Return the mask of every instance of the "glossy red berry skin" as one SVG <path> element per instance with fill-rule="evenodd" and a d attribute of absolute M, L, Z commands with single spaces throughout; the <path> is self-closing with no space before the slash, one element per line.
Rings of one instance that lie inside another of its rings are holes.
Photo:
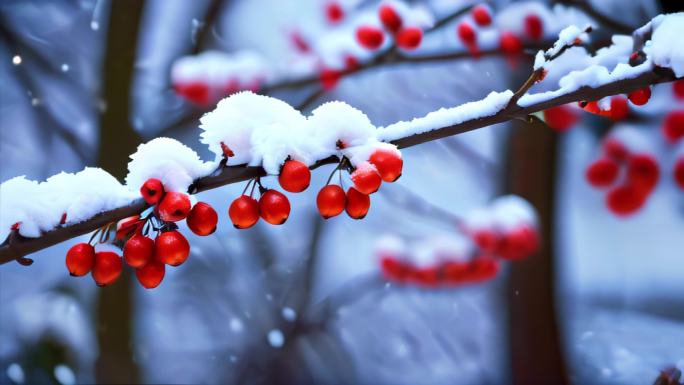
<path fill-rule="evenodd" d="M 153 205 L 158 203 L 162 198 L 164 194 L 164 190 L 162 182 L 158 179 L 154 178 L 150 178 L 141 186 L 140 191 L 143 198 L 148 204 Z"/>
<path fill-rule="evenodd" d="M 190 246 L 188 240 L 179 232 L 174 230 L 161 233 L 155 240 L 155 255 L 157 260 L 163 263 L 173 266 L 179 266 L 187 260 L 190 252 Z"/>
<path fill-rule="evenodd" d="M 544 111 L 544 119 L 548 126 L 559 132 L 564 132 L 566 131 L 575 125 L 579 118 L 573 109 L 569 106 L 563 105 L 564 106 L 554 107 Z"/>
<path fill-rule="evenodd" d="M 123 265 L 121 257 L 114 252 L 106 251 L 96 252 L 94 266 L 92 272 L 92 276 L 98 286 L 105 286 L 114 283 L 120 275 L 123 269 Z"/>
<path fill-rule="evenodd" d="M 339 185 L 326 185 L 318 193 L 316 201 L 318 210 L 321 216 L 325 219 L 337 216 L 344 211 L 346 203 L 346 196 L 344 191 Z"/>
<path fill-rule="evenodd" d="M 357 167 L 351 174 L 351 179 L 354 184 L 355 189 L 364 194 L 368 195 L 377 191 L 382 183 L 382 179 L 375 166 L 374 166 L 368 162 L 364 162 Z"/>
<path fill-rule="evenodd" d="M 491 25 L 492 20 L 490 12 L 487 6 L 481 5 L 476 5 L 472 10 L 472 17 L 476 24 L 483 27 Z"/>
<path fill-rule="evenodd" d="M 475 45 L 477 38 L 476 32 L 473 27 L 469 23 L 464 21 L 458 24 L 457 30 L 457 34 L 459 38 L 465 45 L 470 46 Z"/>
<path fill-rule="evenodd" d="M 304 191 L 309 186 L 311 178 L 311 173 L 309 167 L 302 162 L 295 160 L 287 160 L 283 165 L 278 178 L 280 186 L 286 191 L 296 193 Z"/>
<path fill-rule="evenodd" d="M 285 223 L 289 216 L 291 208 L 288 198 L 283 194 L 276 190 L 270 189 L 261 195 L 259 202 L 259 210 L 261 217 L 267 222 L 274 225 L 280 225 Z"/>
<path fill-rule="evenodd" d="M 534 40 L 540 40 L 543 36 L 543 23 L 540 17 L 536 15 L 532 14 L 525 17 L 524 22 L 525 31 L 528 37 Z"/>
<path fill-rule="evenodd" d="M 634 91 L 628 95 L 628 98 L 631 103 L 635 105 L 640 106 L 647 104 L 651 96 L 651 89 L 648 87 L 635 91 Z"/>
<path fill-rule="evenodd" d="M 350 187 L 347 192 L 346 197 L 346 205 L 345 209 L 350 218 L 357 219 L 363 219 L 367 214 L 370 208 L 370 197 L 366 194 L 361 193 L 353 187 Z"/>
<path fill-rule="evenodd" d="M 514 55 L 522 53 L 522 43 L 519 38 L 515 35 L 509 32 L 502 32 L 500 36 L 500 40 L 499 42 L 501 50 L 506 54 L 510 55 Z"/>
<path fill-rule="evenodd" d="M 148 289 L 152 289 L 157 287 L 162 281 L 165 275 L 165 264 L 156 260 L 153 260 L 142 268 L 136 269 L 136 276 L 139 282 L 144 288 Z"/>
<path fill-rule="evenodd" d="M 167 222 L 176 222 L 186 218 L 191 209 L 191 203 L 187 194 L 176 192 L 167 192 L 158 206 L 158 212 L 161 220 Z"/>
<path fill-rule="evenodd" d="M 394 33 L 398 32 L 402 27 L 402 20 L 400 16 L 392 6 L 388 4 L 384 4 L 379 8 L 378 15 L 380 20 L 385 28 L 391 32 Z"/>
<path fill-rule="evenodd" d="M 636 154 L 629 158 L 627 177 L 630 184 L 631 184 L 636 188 L 642 190 L 646 195 L 654 189 L 658 182 L 660 173 L 658 164 L 656 160 L 652 155 L 646 154 Z"/>
<path fill-rule="evenodd" d="M 611 109 L 601 115 L 606 116 L 615 121 L 619 121 L 624 119 L 628 116 L 629 112 L 629 108 L 627 98 L 620 96 L 615 96 L 611 98 Z"/>
<path fill-rule="evenodd" d="M 684 190 L 684 157 L 680 157 L 675 163 L 673 174 L 674 179 L 679 189 Z"/>
<path fill-rule="evenodd" d="M 402 174 L 403 164 L 403 160 L 399 152 L 385 149 L 378 149 L 373 152 L 369 158 L 369 163 L 375 166 L 376 169 L 382 180 L 389 183 L 396 181 Z"/>
<path fill-rule="evenodd" d="M 66 266 L 71 276 L 83 276 L 89 273 L 93 268 L 95 261 L 95 251 L 93 246 L 88 243 L 78 243 L 69 249 L 66 255 Z"/>
<path fill-rule="evenodd" d="M 345 15 L 344 10 L 338 2 L 334 1 L 327 2 L 325 9 L 326 17 L 329 22 L 333 24 L 337 24 L 343 19 Z"/>
<path fill-rule="evenodd" d="M 406 50 L 413 50 L 419 47 L 422 41 L 423 33 L 421 29 L 416 27 L 411 27 L 400 30 L 397 34 L 396 37 L 396 42 L 399 47 Z"/>
<path fill-rule="evenodd" d="M 201 236 L 206 236 L 214 233 L 217 227 L 218 219 L 218 215 L 212 206 L 204 202 L 199 202 L 192 207 L 186 219 L 186 222 L 190 230 L 195 234 Z"/>
<path fill-rule="evenodd" d="M 669 143 L 674 143 L 680 140 L 684 135 L 684 110 L 677 110 L 669 113 L 665 118 L 663 122 L 662 128 L 663 134 Z"/>
<path fill-rule="evenodd" d="M 251 197 L 243 194 L 232 202 L 229 208 L 229 216 L 235 228 L 240 229 L 246 229 L 256 224 L 260 216 L 259 211 L 259 205 L 258 201 Z"/>
<path fill-rule="evenodd" d="M 646 192 L 630 184 L 625 184 L 611 190 L 606 197 L 606 205 L 610 211 L 619 216 L 626 216 L 636 213 L 644 204 L 648 196 Z"/>
<path fill-rule="evenodd" d="M 123 256 L 126 263 L 130 266 L 136 268 L 140 268 L 144 266 L 152 260 L 154 256 L 155 242 L 150 238 L 141 234 L 136 234 L 129 239 L 125 244 L 123 250 Z"/>
<path fill-rule="evenodd" d="M 375 50 L 381 47 L 384 42 L 385 37 L 383 31 L 375 27 L 369 26 L 360 26 L 356 31 L 356 39 L 359 44 L 363 47 L 370 50 Z"/>
<path fill-rule="evenodd" d="M 610 158 L 602 158 L 593 162 L 586 170 L 585 177 L 590 185 L 597 188 L 603 188 L 608 187 L 615 183 L 619 174 L 619 166 L 617 162 Z"/>

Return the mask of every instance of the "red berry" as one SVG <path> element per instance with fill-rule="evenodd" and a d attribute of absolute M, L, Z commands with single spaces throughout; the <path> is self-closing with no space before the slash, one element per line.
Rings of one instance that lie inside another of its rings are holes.
<path fill-rule="evenodd" d="M 677 110 L 669 113 L 665 118 L 662 128 L 663 134 L 666 139 L 671 143 L 679 141 L 684 135 L 684 110 Z"/>
<path fill-rule="evenodd" d="M 684 99 L 684 80 L 678 80 L 673 83 L 673 91 L 677 99 Z"/>
<path fill-rule="evenodd" d="M 349 71 L 352 71 L 357 69 L 361 66 L 357 58 L 351 55 L 346 55 L 345 58 L 345 69 Z"/>
<path fill-rule="evenodd" d="M 152 205 L 156 204 L 161 200 L 164 193 L 164 189 L 162 183 L 159 179 L 151 178 L 144 182 L 140 189 L 140 192 L 143 198 L 148 204 Z"/>
<path fill-rule="evenodd" d="M 259 218 L 259 203 L 253 198 L 246 195 L 242 195 L 231 203 L 229 210 L 229 216 L 235 228 L 244 229 L 251 227 L 256 224 Z"/>
<path fill-rule="evenodd" d="M 500 47 L 502 51 L 506 54 L 511 55 L 518 54 L 522 53 L 523 49 L 522 48 L 522 44 L 520 40 L 517 36 L 512 33 L 508 32 L 502 32 L 500 36 Z"/>
<path fill-rule="evenodd" d="M 606 155 L 610 158 L 616 161 L 621 162 L 626 161 L 630 155 L 629 151 L 622 143 L 617 140 L 612 138 L 609 138 L 603 142 L 603 149 Z"/>
<path fill-rule="evenodd" d="M 494 278 L 497 274 L 499 270 L 499 263 L 495 259 L 487 257 L 479 257 L 471 261 L 469 268 L 468 276 L 468 280 L 472 282 L 480 282 L 489 280 Z"/>
<path fill-rule="evenodd" d="M 601 110 L 600 109 L 597 101 L 592 101 L 586 102 L 579 102 L 578 104 L 581 108 L 587 112 L 595 114 L 599 114 Z"/>
<path fill-rule="evenodd" d="M 95 262 L 95 251 L 93 246 L 88 243 L 78 243 L 69 249 L 66 255 L 66 266 L 71 276 L 84 276 L 92 270 Z"/>
<path fill-rule="evenodd" d="M 469 263 L 456 261 L 451 261 L 444 264 L 442 268 L 442 273 L 443 279 L 446 284 L 461 284 L 467 281 L 468 275 L 469 275 L 470 265 Z"/>
<path fill-rule="evenodd" d="M 610 191 L 606 197 L 606 206 L 615 214 L 621 216 L 626 216 L 632 214 L 640 209 L 647 199 L 648 195 L 645 191 L 630 184 L 628 184 L 617 187 Z"/>
<path fill-rule="evenodd" d="M 642 190 L 646 193 L 650 193 L 657 184 L 659 177 L 659 167 L 657 162 L 654 157 L 648 154 L 636 154 L 629 159 L 627 176 L 631 185 L 638 189 Z"/>
<path fill-rule="evenodd" d="M 468 46 L 472 46 L 476 44 L 476 40 L 477 38 L 476 33 L 474 29 L 469 22 L 464 21 L 459 23 L 457 29 L 457 34 L 460 39 L 464 44 Z"/>
<path fill-rule="evenodd" d="M 516 260 L 524 258 L 535 252 L 539 249 L 539 240 L 537 232 L 532 228 L 528 226 L 520 226 L 509 231 L 503 235 L 497 251 L 502 258 L 510 260 Z"/>
<path fill-rule="evenodd" d="M 605 112 L 601 115 L 606 116 L 615 121 L 622 120 L 626 118 L 629 112 L 629 108 L 628 103 L 626 98 L 621 96 L 615 96 L 611 98 L 611 107 L 610 111 Z"/>
<path fill-rule="evenodd" d="M 527 36 L 534 40 L 540 40 L 543 36 L 543 23 L 540 17 L 536 15 L 532 14 L 526 16 L 524 20 L 524 25 Z"/>
<path fill-rule="evenodd" d="M 212 206 L 204 202 L 199 202 L 194 205 L 187 217 L 186 222 L 190 230 L 197 235 L 206 236 L 214 233 L 217 227 L 218 219 L 218 215 Z"/>
<path fill-rule="evenodd" d="M 650 87 L 647 87 L 634 91 L 628 95 L 628 99 L 635 105 L 640 106 L 645 105 L 649 100 L 651 96 L 651 91 Z"/>
<path fill-rule="evenodd" d="M 321 216 L 326 219 L 339 215 L 344 211 L 346 203 L 346 197 L 343 189 L 337 185 L 326 185 L 318 193 L 316 201 L 318 210 Z"/>
<path fill-rule="evenodd" d="M 416 284 L 428 287 L 436 287 L 439 283 L 439 275 L 440 271 L 439 267 L 428 266 L 430 267 L 415 268 L 410 269 L 409 276 L 410 280 Z"/>
<path fill-rule="evenodd" d="M 290 39 L 296 50 L 303 53 L 307 53 L 311 51 L 311 48 L 309 44 L 302 34 L 298 31 L 294 31 L 290 33 Z M 228 95 L 233 92 L 227 92 Z M 233 88 L 231 84 L 230 88 Z"/>
<path fill-rule="evenodd" d="M 186 238 L 179 232 L 175 230 L 163 232 L 155 239 L 155 254 L 158 261 L 173 266 L 179 266 L 187 260 L 190 252 L 190 246 Z"/>
<path fill-rule="evenodd" d="M 346 199 L 346 205 L 345 209 L 347 213 L 351 218 L 356 219 L 360 219 L 364 218 L 367 214 L 369 210 L 370 206 L 370 197 L 367 195 L 360 192 L 353 187 L 350 187 L 347 192 Z"/>
<path fill-rule="evenodd" d="M 396 36 L 396 41 L 398 46 L 406 50 L 412 50 L 418 48 L 422 40 L 423 33 L 421 29 L 416 27 L 410 27 L 401 30 Z"/>
<path fill-rule="evenodd" d="M 492 253 L 496 251 L 499 241 L 500 241 L 498 233 L 492 230 L 486 229 L 475 230 L 471 235 L 471 237 L 474 243 L 484 252 L 488 253 Z"/>
<path fill-rule="evenodd" d="M 120 256 L 113 252 L 107 251 L 103 251 L 95 253 L 95 263 L 92 272 L 92 276 L 98 286 L 104 286 L 112 284 L 117 280 L 121 273 L 123 268 L 123 264 Z"/>
<path fill-rule="evenodd" d="M 386 182 L 394 182 L 402 175 L 403 161 L 401 155 L 398 150 L 381 149 L 374 150 L 368 161 L 373 165 L 374 165 L 382 180 Z"/>
<path fill-rule="evenodd" d="M 339 3 L 335 1 L 331 1 L 326 5 L 325 9 L 326 17 L 329 22 L 334 24 L 339 22 L 343 19 L 345 15 L 344 10 Z"/>
<path fill-rule="evenodd" d="M 564 132 L 573 126 L 578 121 L 578 117 L 574 110 L 570 107 L 566 105 L 555 107 L 548 109 L 544 111 L 544 118 L 546 122 L 550 127 L 559 132 Z"/>
<path fill-rule="evenodd" d="M 262 194 L 259 200 L 259 211 L 262 218 L 267 222 L 274 225 L 280 225 L 286 222 L 289 216 L 290 210 L 291 209 L 289 201 L 285 195 L 276 190 L 271 189 Z"/>
<path fill-rule="evenodd" d="M 169 222 L 176 222 L 186 218 L 191 209 L 191 203 L 187 194 L 176 192 L 167 192 L 158 207 L 159 216 L 162 221 Z"/>
<path fill-rule="evenodd" d="M 155 288 L 160 284 L 163 279 L 165 275 L 165 264 L 155 260 L 153 260 L 143 267 L 136 270 L 136 276 L 141 285 L 147 289 Z"/>
<path fill-rule="evenodd" d="M 684 190 L 684 157 L 680 157 L 676 162 L 674 167 L 673 174 L 674 179 L 677 185 L 680 189 Z"/>
<path fill-rule="evenodd" d="M 307 165 L 302 162 L 295 160 L 287 160 L 284 164 L 280 172 L 278 179 L 281 187 L 286 191 L 296 193 L 304 191 L 309 186 L 311 178 L 311 172 Z"/>
<path fill-rule="evenodd" d="M 400 261 L 394 258 L 390 257 L 385 257 L 381 259 L 381 269 L 386 279 L 400 282 L 405 280 L 410 270 Z"/>
<path fill-rule="evenodd" d="M 378 15 L 380 20 L 385 28 L 390 31 L 394 33 L 398 32 L 402 26 L 402 20 L 400 16 L 392 6 L 387 4 L 383 4 L 379 9 Z"/>
<path fill-rule="evenodd" d="M 360 192 L 367 195 L 376 192 L 379 188 L 382 182 L 382 179 L 375 166 L 368 162 L 364 162 L 358 166 L 351 175 L 351 179 L 354 184 L 354 187 Z"/>
<path fill-rule="evenodd" d="M 125 243 L 123 250 L 123 256 L 126 263 L 130 266 L 136 268 L 140 268 L 146 265 L 149 261 L 153 259 L 155 247 L 155 242 L 150 238 L 141 234 L 136 234 Z"/>
<path fill-rule="evenodd" d="M 341 72 L 335 69 L 323 68 L 319 75 L 319 79 L 324 90 L 331 90 L 336 87 L 337 84 L 342 76 Z"/>
<path fill-rule="evenodd" d="M 383 31 L 375 27 L 371 26 L 360 26 L 356 31 L 356 38 L 358 43 L 364 48 L 373 50 L 377 49 L 381 47 L 384 41 L 384 35 Z"/>
<path fill-rule="evenodd" d="M 608 187 L 616 181 L 619 173 L 619 166 L 617 162 L 610 158 L 602 158 L 595 161 L 587 168 L 585 176 L 590 185 L 597 188 Z"/>
<path fill-rule="evenodd" d="M 475 22 L 480 26 L 489 26 L 492 21 L 491 15 L 488 7 L 484 5 L 476 5 L 472 10 L 472 16 Z"/>

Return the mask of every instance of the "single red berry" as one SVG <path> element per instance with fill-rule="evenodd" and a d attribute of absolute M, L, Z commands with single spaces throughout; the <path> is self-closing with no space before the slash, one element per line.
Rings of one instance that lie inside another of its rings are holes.
<path fill-rule="evenodd" d="M 311 173 L 309 167 L 302 162 L 295 160 L 287 160 L 284 164 L 280 172 L 278 179 L 281 187 L 286 191 L 296 193 L 304 191 L 309 186 L 311 178 Z"/>
<path fill-rule="evenodd" d="M 559 132 L 564 132 L 571 128 L 577 122 L 579 118 L 573 109 L 566 105 L 550 108 L 544 111 L 544 118 L 546 123 L 553 129 Z"/>
<path fill-rule="evenodd" d="M 346 205 L 345 209 L 347 213 L 351 218 L 356 219 L 363 219 L 367 214 L 369 210 L 370 206 L 370 198 L 367 194 L 363 194 L 353 187 L 350 187 L 347 192 L 346 197 Z"/>
<path fill-rule="evenodd" d="M 610 158 L 600 158 L 592 163 L 586 170 L 585 176 L 590 185 L 597 188 L 609 187 L 616 181 L 619 173 L 619 166 L 617 162 Z"/>
<path fill-rule="evenodd" d="M 620 162 L 624 162 L 629 158 L 630 154 L 628 149 L 619 141 L 613 138 L 609 138 L 603 142 L 603 150 L 608 157 L 616 161 Z"/>
<path fill-rule="evenodd" d="M 270 189 L 261 195 L 259 202 L 259 210 L 261 217 L 267 222 L 274 225 L 280 225 L 286 222 L 289 216 L 291 207 L 288 198 L 277 190 Z"/>
<path fill-rule="evenodd" d="M 343 189 L 337 185 L 326 185 L 318 193 L 316 201 L 318 210 L 321 216 L 325 219 L 337 216 L 344 211 L 346 203 L 346 196 Z"/>
<path fill-rule="evenodd" d="M 360 66 L 359 60 L 354 56 L 352 55 L 346 55 L 345 58 L 345 69 L 349 71 L 357 70 Z"/>
<path fill-rule="evenodd" d="M 534 40 L 540 40 L 543 36 L 543 23 L 540 17 L 534 14 L 530 14 L 525 17 L 524 22 L 525 31 L 528 37 Z"/>
<path fill-rule="evenodd" d="M 163 232 L 155 239 L 155 255 L 158 261 L 173 266 L 179 266 L 187 260 L 190 252 L 190 245 L 186 238 L 179 232 L 175 230 Z"/>
<path fill-rule="evenodd" d="M 615 214 L 619 216 L 626 216 L 634 213 L 640 209 L 646 201 L 648 194 L 647 192 L 630 184 L 627 184 L 617 187 L 610 191 L 606 197 L 606 206 Z"/>
<path fill-rule="evenodd" d="M 491 24 L 492 20 L 489 8 L 484 5 L 476 5 L 472 10 L 472 16 L 475 22 L 480 26 L 488 26 Z"/>
<path fill-rule="evenodd" d="M 460 40 L 467 46 L 472 46 L 476 44 L 477 36 L 475 31 L 471 24 L 466 21 L 462 21 L 464 22 L 459 23 L 457 27 L 457 34 Z"/>
<path fill-rule="evenodd" d="M 159 261 L 153 260 L 143 267 L 136 270 L 136 276 L 140 284 L 147 289 L 156 288 L 162 281 L 165 275 L 165 264 Z"/>
<path fill-rule="evenodd" d="M 78 243 L 71 247 L 66 254 L 66 266 L 71 276 L 83 276 L 89 273 L 93 268 L 95 261 L 95 251 L 93 246 L 88 243 Z"/>
<path fill-rule="evenodd" d="M 625 119 L 629 113 L 629 108 L 628 103 L 626 98 L 622 96 L 615 96 L 611 98 L 611 107 L 610 111 L 605 112 L 603 115 L 608 117 L 614 121 L 619 121 Z"/>
<path fill-rule="evenodd" d="M 214 233 L 217 227 L 218 219 L 218 215 L 212 206 L 204 202 L 199 202 L 192 207 L 186 219 L 186 222 L 190 230 L 197 235 L 202 236 L 206 236 Z"/>
<path fill-rule="evenodd" d="M 326 4 L 325 11 L 326 17 L 329 22 L 333 24 L 339 23 L 343 19 L 345 15 L 344 9 L 342 7 L 339 3 L 335 1 L 331 1 Z"/>
<path fill-rule="evenodd" d="M 473 241 L 483 252 L 488 253 L 494 253 L 496 250 L 500 240 L 499 235 L 496 231 L 488 229 L 480 229 L 475 231 L 470 235 Z"/>
<path fill-rule="evenodd" d="M 405 280 L 409 271 L 407 267 L 400 261 L 395 258 L 389 257 L 383 257 L 381 260 L 381 270 L 386 279 L 401 282 Z"/>
<path fill-rule="evenodd" d="M 403 29 L 397 33 L 396 38 L 397 45 L 401 48 L 407 50 L 412 50 L 418 48 L 422 40 L 423 33 L 421 29 L 416 27 L 409 27 L 404 29 Z"/>
<path fill-rule="evenodd" d="M 371 26 L 360 26 L 356 31 L 356 39 L 359 44 L 366 49 L 375 50 L 381 47 L 384 41 L 384 35 L 383 31 L 375 27 Z"/>
<path fill-rule="evenodd" d="M 351 174 L 351 179 L 354 184 L 354 187 L 360 192 L 367 195 L 376 192 L 379 188 L 382 182 L 381 176 L 375 166 L 368 162 L 362 162 Z"/>
<path fill-rule="evenodd" d="M 387 4 L 383 4 L 379 9 L 378 14 L 380 20 L 385 28 L 391 32 L 394 33 L 398 32 L 402 26 L 402 21 L 401 17 L 391 5 Z"/>
<path fill-rule="evenodd" d="M 521 41 L 515 34 L 508 32 L 502 32 L 500 36 L 500 40 L 499 42 L 501 50 L 506 54 L 511 55 L 521 54 L 523 50 Z"/>
<path fill-rule="evenodd" d="M 190 84 L 180 85 L 176 86 L 176 92 L 187 99 L 193 103 L 198 105 L 205 106 L 210 103 L 210 91 L 208 85 L 204 83 L 200 82 L 195 82 Z"/>
<path fill-rule="evenodd" d="M 669 143 L 674 143 L 680 140 L 684 135 L 684 110 L 671 111 L 667 116 L 666 116 L 662 126 L 663 135 Z"/>
<path fill-rule="evenodd" d="M 451 285 L 456 285 L 461 284 L 467 281 L 469 273 L 470 268 L 470 264 L 466 262 L 455 261 L 451 261 L 445 263 L 442 267 L 442 275 L 444 283 Z"/>
<path fill-rule="evenodd" d="M 638 189 L 642 190 L 646 193 L 650 193 L 657 184 L 659 177 L 659 167 L 655 158 L 649 154 L 638 154 L 631 156 L 628 162 L 628 168 L 627 177 L 631 185 Z"/>
<path fill-rule="evenodd" d="M 468 281 L 473 282 L 481 282 L 489 280 L 495 278 L 499 270 L 499 263 L 495 259 L 488 257 L 478 257 L 473 260 L 470 263 L 468 275 Z"/>
<path fill-rule="evenodd" d="M 169 222 L 176 222 L 186 218 L 191 209 L 191 203 L 187 194 L 176 192 L 169 192 L 165 194 L 158 207 L 159 216 L 162 221 Z"/>
<path fill-rule="evenodd" d="M 382 149 L 376 149 L 371 155 L 368 162 L 375 166 L 376 169 L 382 180 L 386 182 L 394 182 L 402 175 L 403 161 L 400 152 L 397 150 Z"/>
<path fill-rule="evenodd" d="M 673 83 L 673 91 L 677 99 L 684 99 L 684 80 L 678 80 Z"/>
<path fill-rule="evenodd" d="M 158 203 L 162 198 L 164 194 L 164 189 L 162 183 L 159 179 L 151 178 L 144 182 L 140 189 L 140 192 L 143 198 L 148 204 L 153 205 Z"/>
<path fill-rule="evenodd" d="M 123 256 L 126 263 L 130 266 L 136 268 L 140 268 L 146 265 L 149 261 L 153 259 L 155 247 L 155 242 L 150 238 L 141 234 L 136 234 L 129 239 L 125 244 L 123 250 Z"/>
<path fill-rule="evenodd" d="M 342 76 L 341 72 L 337 70 L 328 68 L 323 68 L 319 75 L 319 79 L 324 90 L 331 90 L 335 88 Z"/>
<path fill-rule="evenodd" d="M 674 167 L 673 174 L 674 179 L 677 185 L 680 189 L 684 190 L 684 157 L 680 157 L 676 162 Z"/>
<path fill-rule="evenodd" d="M 502 258 L 510 260 L 518 260 L 529 256 L 538 250 L 540 241 L 537 233 L 534 229 L 528 226 L 520 226 L 509 231 L 503 235 L 498 248 L 498 253 Z"/>
<path fill-rule="evenodd" d="M 635 105 L 640 106 L 645 105 L 649 100 L 651 96 L 651 91 L 650 87 L 646 87 L 632 92 L 628 95 L 628 99 Z"/>
<path fill-rule="evenodd" d="M 224 158 L 229 158 L 234 156 L 234 153 L 231 148 L 222 141 L 220 144 Z"/>
<path fill-rule="evenodd" d="M 115 282 L 121 274 L 123 267 L 122 258 L 114 252 L 106 251 L 102 251 L 95 253 L 95 263 L 92 272 L 92 276 L 98 286 L 104 286 L 109 285 Z"/>
<path fill-rule="evenodd" d="M 244 229 L 251 227 L 256 224 L 259 218 L 259 204 L 256 199 L 246 195 L 242 195 L 232 202 L 229 208 L 229 216 L 235 228 Z"/>

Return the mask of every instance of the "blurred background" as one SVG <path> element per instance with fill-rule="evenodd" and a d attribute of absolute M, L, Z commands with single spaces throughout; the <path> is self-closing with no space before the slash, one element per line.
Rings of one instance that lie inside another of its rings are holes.
<path fill-rule="evenodd" d="M 651 384 L 665 368 L 684 367 L 684 209 L 682 195 L 670 175 L 676 151 L 659 136 L 663 115 L 684 105 L 671 96 L 671 83 L 653 89 L 654 105 L 617 122 L 572 110 L 580 120 L 562 133 L 539 122 L 502 124 L 406 149 L 403 178 L 374 196 L 370 214 L 361 222 L 344 217 L 321 221 L 314 205 L 316 188 L 292 197 L 292 214 L 286 225 L 275 227 L 262 223 L 240 232 L 227 221 L 227 207 L 245 186 L 241 183 L 202 193 L 198 199 L 211 203 L 221 215 L 217 233 L 204 239 L 189 234 L 192 255 L 182 268 L 168 270 L 164 282 L 155 290 L 143 290 L 128 270 L 115 285 L 98 289 L 89 278 L 70 278 L 63 264 L 69 242 L 38 252 L 31 268 L 12 263 L 0 266 L 0 384 L 144 383 L 351 384 Z M 224 52 L 253 51 L 279 70 L 267 81 L 284 86 L 261 89 L 307 112 L 328 100 L 342 100 L 365 112 L 376 126 L 418 117 L 434 110 L 482 98 L 490 92 L 517 88 L 529 75 L 533 56 L 510 57 L 496 52 L 474 59 L 458 40 L 455 30 L 463 15 L 424 35 L 424 52 L 465 52 L 442 60 L 390 63 L 343 76 L 333 85 L 312 81 L 299 86 L 286 68 L 308 68 L 296 64 L 305 38 L 321 53 L 328 43 L 316 39 L 379 3 L 371 1 L 279 0 L 128 0 L 32 1 L 6 0 L 0 3 L 0 180 L 23 175 L 40 181 L 59 171 L 75 172 L 86 166 L 100 166 L 123 181 L 129 156 L 138 144 L 158 136 L 176 137 L 208 160 L 214 157 L 199 141 L 198 117 L 212 108 L 182 94 L 170 75 L 177 59 L 211 50 Z M 458 217 L 507 193 L 523 195 L 538 211 L 542 244 L 540 251 L 524 260 L 504 264 L 496 278 L 481 283 L 442 288 L 395 284 L 381 278 L 376 241 L 386 235 L 429 244 L 435 236 L 455 236 L 457 230 L 420 206 L 438 207 Z M 605 207 L 604 193 L 587 184 L 584 171 L 600 154 L 603 138 L 621 125 L 637 128 L 664 170 L 656 189 L 636 214 L 620 218 Z M 599 27 L 591 42 L 599 45 L 615 33 L 627 33 L 663 11 L 682 7 L 649 0 L 513 2 L 490 1 L 492 13 L 509 11 L 495 22 L 499 28 L 516 23 L 521 12 L 539 12 L 548 23 L 550 35 L 568 23 L 594 21 Z M 424 9 L 438 21 L 474 3 L 460 0 L 409 1 L 409 6 Z M 314 171 L 312 185 L 321 186 L 329 174 L 327 169 Z M 338 4 L 345 20 L 337 20 L 330 3 Z"/>

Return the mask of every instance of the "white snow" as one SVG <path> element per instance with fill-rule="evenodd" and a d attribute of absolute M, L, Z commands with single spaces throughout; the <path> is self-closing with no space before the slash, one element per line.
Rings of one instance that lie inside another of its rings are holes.
<path fill-rule="evenodd" d="M 653 19 L 652 24 L 654 28 L 652 35 L 651 44 L 646 46 L 644 50 L 646 54 L 650 57 L 654 64 L 661 67 L 671 68 L 677 77 L 684 77 L 684 41 L 681 36 L 684 32 L 684 13 L 675 13 L 677 14 L 661 15 Z"/>
<path fill-rule="evenodd" d="M 210 174 L 217 166 L 210 162 L 203 162 L 195 151 L 175 139 L 160 137 L 138 146 L 137 151 L 131 155 L 131 160 L 128 165 L 128 174 L 125 181 L 131 191 L 137 191 L 148 178 L 155 178 L 161 180 L 166 191 L 186 192 L 195 179 Z"/>
<path fill-rule="evenodd" d="M 274 348 L 280 348 L 284 345 L 285 339 L 285 338 L 282 332 L 278 329 L 274 329 L 268 332 L 267 338 L 270 345 Z"/>

